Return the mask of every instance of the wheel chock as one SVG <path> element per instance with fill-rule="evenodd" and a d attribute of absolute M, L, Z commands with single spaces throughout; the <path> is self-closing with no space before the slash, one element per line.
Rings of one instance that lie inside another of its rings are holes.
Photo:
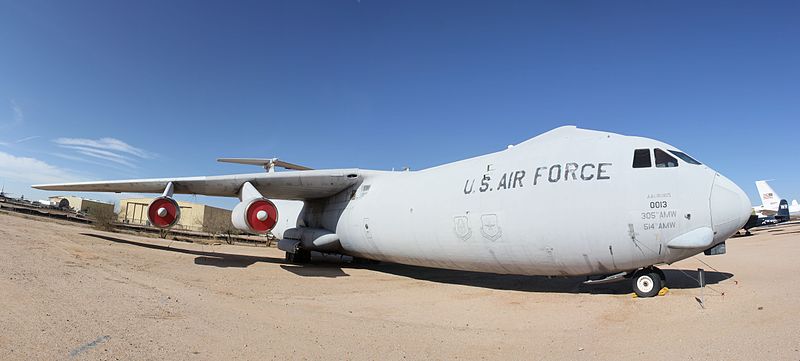
<path fill-rule="evenodd" d="M 659 291 L 657 295 L 658 296 L 662 296 L 666 295 L 669 291 L 670 290 L 666 287 L 662 287 Z M 638 296 L 635 292 L 631 294 L 632 299 L 633 298 L 638 298 Z"/>

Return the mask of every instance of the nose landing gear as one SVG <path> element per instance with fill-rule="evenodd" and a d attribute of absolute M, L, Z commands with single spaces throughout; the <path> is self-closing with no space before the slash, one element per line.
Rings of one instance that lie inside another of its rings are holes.
<path fill-rule="evenodd" d="M 652 297 L 658 294 L 658 293 L 662 288 L 665 283 L 665 278 L 663 272 L 659 269 L 653 266 L 641 269 L 635 272 L 632 277 L 632 285 L 634 291 L 638 297 Z"/>

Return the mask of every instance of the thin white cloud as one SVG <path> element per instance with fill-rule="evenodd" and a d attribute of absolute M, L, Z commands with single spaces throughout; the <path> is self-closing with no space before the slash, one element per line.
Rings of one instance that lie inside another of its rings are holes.
<path fill-rule="evenodd" d="M 41 138 L 41 136 L 30 136 L 28 137 L 22 138 L 15 141 L 13 143 L 11 142 L 0 141 L 0 146 L 11 147 L 14 145 L 12 144 L 17 144 L 30 141 L 36 139 Z"/>
<path fill-rule="evenodd" d="M 51 165 L 43 161 L 34 158 L 24 157 L 18 157 L 8 153 L 0 152 L 0 178 L 7 179 L 19 182 L 34 184 L 41 183 L 56 183 L 80 181 L 80 177 L 67 170 Z"/>
<path fill-rule="evenodd" d="M 91 159 L 82 157 L 75 155 L 60 153 L 50 153 L 51 156 L 53 156 L 68 160 L 73 161 L 81 162 L 94 165 L 107 167 L 125 173 L 129 173 L 133 177 L 136 173 L 130 173 L 132 168 L 128 167 L 118 166 L 104 162 L 98 161 Z"/>
<path fill-rule="evenodd" d="M 104 150 L 86 147 L 76 146 L 63 146 L 63 148 L 72 149 L 78 153 L 82 155 L 91 157 L 112 162 L 126 166 L 127 167 L 134 168 L 138 167 L 132 163 L 130 158 L 119 154 Z"/>
<path fill-rule="evenodd" d="M 11 99 L 10 101 L 11 109 L 13 114 L 10 121 L 6 121 L 5 119 L 0 120 L 0 129 L 4 129 L 14 127 L 23 123 L 24 121 L 24 114 L 22 109 L 19 105 L 15 100 Z M 4 115 L 2 118 L 6 118 Z"/>
<path fill-rule="evenodd" d="M 143 159 L 151 159 L 156 155 L 154 154 L 139 148 L 130 145 L 123 141 L 113 138 L 108 138 L 95 139 L 77 138 L 59 138 L 53 141 L 62 146 L 79 146 L 117 152 L 125 153 Z"/>
<path fill-rule="evenodd" d="M 22 123 L 24 120 L 24 114 L 21 107 L 13 100 L 11 100 L 11 103 L 14 114 L 14 123 Z"/>
<path fill-rule="evenodd" d="M 73 150 L 77 154 L 113 163 L 124 166 L 130 169 L 137 168 L 136 161 L 144 159 L 151 159 L 155 157 L 155 154 L 128 144 L 118 139 L 105 137 L 98 139 L 76 138 L 58 138 L 53 141 L 61 147 L 67 149 Z"/>
<path fill-rule="evenodd" d="M 15 141 L 15 143 L 21 143 L 36 139 L 41 138 L 41 136 L 29 136 Z"/>

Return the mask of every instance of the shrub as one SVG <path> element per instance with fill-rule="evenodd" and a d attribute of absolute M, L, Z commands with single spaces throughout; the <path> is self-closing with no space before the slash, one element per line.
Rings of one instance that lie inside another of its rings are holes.
<path fill-rule="evenodd" d="M 113 208 L 99 207 L 101 208 L 90 208 L 86 211 L 92 223 L 93 227 L 99 230 L 108 231 L 114 231 L 114 224 L 117 218 L 117 214 L 113 210 Z"/>

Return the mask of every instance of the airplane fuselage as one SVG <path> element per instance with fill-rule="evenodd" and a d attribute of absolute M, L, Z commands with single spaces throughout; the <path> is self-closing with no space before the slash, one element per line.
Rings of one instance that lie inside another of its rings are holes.
<path fill-rule="evenodd" d="M 360 183 L 328 199 L 306 202 L 302 212 L 284 214 L 290 224 L 293 216 L 300 228 L 326 229 L 338 236 L 337 249 L 323 249 L 376 260 L 431 267 L 511 274 L 540 275 L 574 275 L 607 274 L 681 260 L 723 242 L 746 222 L 750 207 L 746 196 L 735 184 L 706 166 L 675 160 L 669 165 L 632 168 L 633 150 L 676 150 L 672 146 L 646 138 L 624 136 L 610 133 L 561 128 L 503 151 L 420 171 L 404 172 L 363 171 Z M 708 239 L 686 242 L 685 238 L 708 233 Z M 304 247 L 314 251 L 314 244 L 305 241 Z"/>
<path fill-rule="evenodd" d="M 712 255 L 725 252 L 721 243 L 747 223 L 751 212 L 750 203 L 743 191 L 725 177 L 671 146 L 655 140 L 562 126 L 502 151 L 418 171 L 394 172 L 353 169 L 301 170 L 307 168 L 280 161 L 295 172 L 273 172 L 278 159 L 221 159 L 229 162 L 264 165 L 267 173 L 51 184 L 33 186 L 44 190 L 161 193 L 148 208 L 148 220 L 160 227 L 170 227 L 179 216 L 179 208 L 172 197 L 176 194 L 199 194 L 240 198 L 232 211 L 232 225 L 241 230 L 258 234 L 272 230 L 289 262 L 302 263 L 309 261 L 311 251 L 346 254 L 370 259 L 441 268 L 527 275 L 631 275 L 636 294 L 649 298 L 657 293 L 663 277 L 653 265 L 671 263 L 705 251 Z"/>

